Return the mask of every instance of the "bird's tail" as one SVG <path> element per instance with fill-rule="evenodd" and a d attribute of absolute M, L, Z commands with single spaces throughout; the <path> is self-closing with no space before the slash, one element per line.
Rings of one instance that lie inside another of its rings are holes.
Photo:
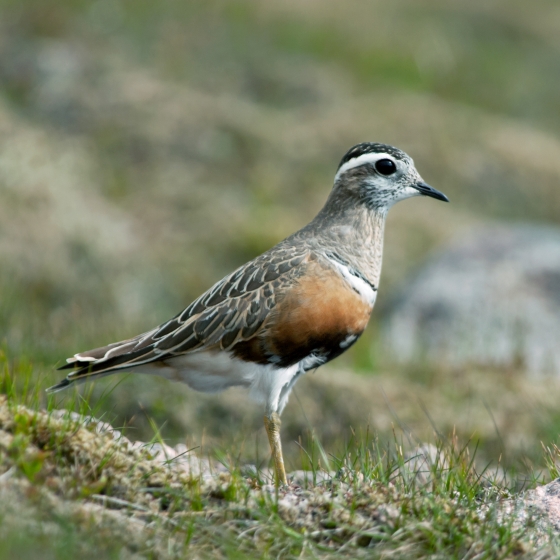
<path fill-rule="evenodd" d="M 58 392 L 63 390 L 74 384 L 80 384 L 90 380 L 95 380 L 118 372 L 119 371 L 127 368 L 127 366 L 108 368 L 110 369 L 104 369 L 100 371 L 92 371 L 91 367 L 87 366 L 84 368 L 76 369 L 65 378 L 57 384 L 46 389 L 46 392 L 50 394 Z"/>
<path fill-rule="evenodd" d="M 46 389 L 47 394 L 48 393 L 54 393 L 63 390 L 73 383 L 72 382 L 66 378 L 62 380 L 62 381 L 55 385 Z"/>
<path fill-rule="evenodd" d="M 131 339 L 80 353 L 67 360 L 67 363 L 58 370 L 73 369 L 61 382 L 47 389 L 48 394 L 60 391 L 75 383 L 80 383 L 112 374 L 122 370 L 132 368 L 155 360 L 161 357 L 161 353 L 154 348 L 154 341 L 151 337 L 153 330 Z"/>

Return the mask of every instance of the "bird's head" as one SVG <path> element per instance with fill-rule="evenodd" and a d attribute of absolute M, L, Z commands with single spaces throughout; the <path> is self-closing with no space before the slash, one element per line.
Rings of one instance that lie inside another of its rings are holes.
<path fill-rule="evenodd" d="M 443 194 L 424 182 L 415 167 L 412 158 L 402 151 L 389 145 L 377 143 L 364 142 L 353 147 L 345 154 L 340 163 L 334 180 L 334 191 L 349 191 L 369 208 L 386 211 L 395 203 L 410 197 L 422 195 L 448 202 L 448 198 Z"/>

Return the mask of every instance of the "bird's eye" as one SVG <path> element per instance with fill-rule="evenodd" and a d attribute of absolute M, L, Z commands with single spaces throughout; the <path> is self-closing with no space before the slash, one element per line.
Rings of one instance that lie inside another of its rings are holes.
<path fill-rule="evenodd" d="M 392 160 L 388 159 L 379 159 L 375 164 L 375 168 L 379 174 L 387 176 L 393 174 L 396 170 L 396 165 Z"/>

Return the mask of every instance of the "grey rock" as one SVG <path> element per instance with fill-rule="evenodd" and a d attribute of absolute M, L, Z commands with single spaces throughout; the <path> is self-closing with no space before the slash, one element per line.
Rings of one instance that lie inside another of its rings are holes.
<path fill-rule="evenodd" d="M 548 529 L 552 530 L 556 533 L 560 533 L 560 479 L 556 479 L 548 484 L 527 492 L 520 502 L 520 512 L 524 518 L 537 517 L 543 525 L 543 529 Z"/>
<path fill-rule="evenodd" d="M 556 540 L 560 532 L 560 478 L 547 484 L 540 486 L 500 503 L 496 509 L 497 514 L 504 525 L 510 525 L 512 529 L 522 531 L 525 537 L 538 546 L 543 546 L 550 542 L 551 538 Z M 480 509 L 480 514 L 485 515 L 488 511 L 489 505 L 485 504 Z"/>
<path fill-rule="evenodd" d="M 388 347 L 399 361 L 425 360 L 451 366 L 477 365 L 521 368 L 534 375 L 560 374 L 560 228 L 528 225 L 486 227 L 462 236 L 428 262 L 415 279 L 406 282 L 400 296 L 389 310 L 384 327 L 384 337 Z"/>

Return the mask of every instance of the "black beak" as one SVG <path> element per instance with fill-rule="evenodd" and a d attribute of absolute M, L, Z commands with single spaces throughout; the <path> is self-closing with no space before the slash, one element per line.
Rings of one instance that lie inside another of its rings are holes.
<path fill-rule="evenodd" d="M 426 183 L 424 182 L 419 182 L 412 186 L 419 191 L 423 195 L 431 197 L 441 201 L 450 202 L 446 195 L 439 191 L 435 189 Z"/>

